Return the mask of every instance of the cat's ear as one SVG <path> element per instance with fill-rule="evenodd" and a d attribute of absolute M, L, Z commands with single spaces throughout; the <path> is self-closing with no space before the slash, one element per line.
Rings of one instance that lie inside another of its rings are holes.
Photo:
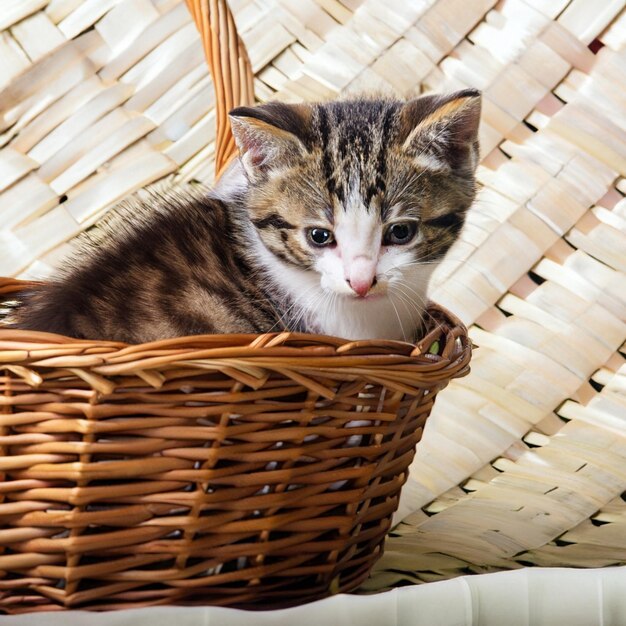
<path fill-rule="evenodd" d="M 230 112 L 231 127 L 240 154 L 241 162 L 250 181 L 256 181 L 265 176 L 268 171 L 292 163 L 307 152 L 308 136 L 310 125 L 310 108 L 306 105 L 294 105 L 279 103 L 270 103 L 254 107 L 238 107 Z"/>
<path fill-rule="evenodd" d="M 478 90 L 468 89 L 443 96 L 424 96 L 411 101 L 406 104 L 402 113 L 406 137 L 403 143 L 403 150 L 410 154 L 421 166 L 435 170 L 459 170 L 473 172 L 478 162 L 478 133 L 481 109 L 481 94 Z"/>

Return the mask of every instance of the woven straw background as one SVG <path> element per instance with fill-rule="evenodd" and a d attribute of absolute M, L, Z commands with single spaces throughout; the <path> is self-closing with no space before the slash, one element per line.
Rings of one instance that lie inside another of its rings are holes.
<path fill-rule="evenodd" d="M 471 376 L 454 382 L 440 395 L 406 485 L 396 528 L 366 589 L 380 589 L 403 581 L 424 581 L 524 565 L 599 566 L 626 562 L 626 199 L 626 14 L 620 0 L 232 0 L 231 5 L 256 74 L 255 89 L 258 99 L 316 100 L 365 89 L 394 90 L 402 95 L 474 86 L 484 90 L 483 161 L 478 173 L 483 188 L 460 241 L 438 273 L 432 296 L 469 323 L 476 349 Z M 73 238 L 101 218 L 118 201 L 156 181 L 168 185 L 191 179 L 213 182 L 214 96 L 196 29 L 182 0 L 3 0 L 0 19 L 0 275 L 41 278 L 62 262 Z"/>

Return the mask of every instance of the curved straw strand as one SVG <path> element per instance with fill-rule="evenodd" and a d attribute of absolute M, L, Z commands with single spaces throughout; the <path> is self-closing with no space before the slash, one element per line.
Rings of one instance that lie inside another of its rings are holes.
<path fill-rule="evenodd" d="M 228 112 L 236 106 L 253 104 L 254 100 L 253 77 L 251 65 L 244 45 L 237 32 L 233 16 L 225 0 L 187 0 L 187 5 L 200 33 L 207 62 L 214 84 L 216 103 L 216 125 L 215 158 L 216 178 L 218 178 L 236 153 L 236 147 L 229 123 Z"/>

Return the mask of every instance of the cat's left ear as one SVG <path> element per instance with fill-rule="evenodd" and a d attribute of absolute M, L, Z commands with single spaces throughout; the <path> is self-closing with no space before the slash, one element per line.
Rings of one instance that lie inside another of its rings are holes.
<path fill-rule="evenodd" d="M 424 96 L 411 101 L 404 106 L 403 115 L 404 126 L 408 134 L 403 143 L 403 150 L 411 155 L 421 166 L 434 170 L 446 171 L 450 170 L 473 173 L 478 163 L 478 133 L 481 109 L 481 94 L 478 90 L 468 89 L 443 96 Z"/>
<path fill-rule="evenodd" d="M 306 154 L 310 124 L 310 108 L 306 105 L 294 105 L 279 103 L 270 103 L 254 107 L 239 107 L 231 111 L 229 115 L 233 134 L 240 154 L 241 162 L 250 181 L 257 181 L 263 178 L 269 170 L 276 169 L 289 164 Z"/>

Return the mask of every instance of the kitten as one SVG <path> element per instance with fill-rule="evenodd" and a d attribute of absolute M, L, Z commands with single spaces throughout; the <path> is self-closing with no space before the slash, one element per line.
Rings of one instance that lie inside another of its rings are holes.
<path fill-rule="evenodd" d="M 475 170 L 478 159 L 479 91 L 466 90 L 445 96 L 424 96 L 405 103 L 390 99 L 364 98 L 320 104 L 269 104 L 232 110 L 232 127 L 240 155 L 212 192 L 191 188 L 128 208 L 104 242 L 76 260 L 77 264 L 39 290 L 25 296 L 12 326 L 85 338 L 114 339 L 133 343 L 201 333 L 256 333 L 289 329 L 351 338 L 414 339 L 421 325 L 429 276 L 458 235 L 475 194 Z"/>

